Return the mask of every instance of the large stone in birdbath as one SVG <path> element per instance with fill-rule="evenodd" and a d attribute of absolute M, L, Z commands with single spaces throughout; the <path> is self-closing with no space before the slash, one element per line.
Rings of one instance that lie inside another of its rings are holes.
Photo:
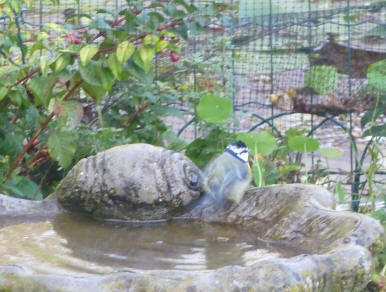
<path fill-rule="evenodd" d="M 59 185 L 54 194 L 62 206 L 70 210 L 86 213 L 94 217 L 139 220 L 168 219 L 179 213 L 183 212 L 185 207 L 193 200 L 200 196 L 202 181 L 200 170 L 183 154 L 147 144 L 138 143 L 118 146 L 81 160 L 73 167 Z"/>
<path fill-rule="evenodd" d="M 17 211 L 20 206 L 26 210 L 28 203 L 0 195 L 0 290 L 13 291 L 206 291 L 362 291 L 368 280 L 371 267 L 371 252 L 384 244 L 384 231 L 378 221 L 360 214 L 332 210 L 333 201 L 330 193 L 317 186 L 292 184 L 250 189 L 239 204 L 225 204 L 221 206 L 199 204 L 185 216 L 186 220 L 176 220 L 159 224 L 126 224 L 119 225 L 82 218 L 64 211 L 52 200 L 44 203 L 49 215 L 45 217 L 43 212 L 34 212 L 40 208 L 34 203 L 28 217 Z"/>

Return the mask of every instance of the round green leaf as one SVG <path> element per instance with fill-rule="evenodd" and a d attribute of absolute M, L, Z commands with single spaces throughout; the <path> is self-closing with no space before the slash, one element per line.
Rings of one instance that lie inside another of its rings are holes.
<path fill-rule="evenodd" d="M 243 141 L 248 147 L 253 155 L 258 154 L 265 156 L 270 154 L 276 149 L 277 145 L 276 140 L 269 132 L 263 131 L 264 132 L 254 133 L 244 133 L 237 135 L 237 139 Z"/>
<path fill-rule="evenodd" d="M 288 147 L 292 150 L 300 152 L 312 152 L 317 150 L 319 146 L 319 141 L 313 138 L 306 137 L 302 136 L 290 136 L 288 139 Z"/>
<path fill-rule="evenodd" d="M 368 69 L 367 76 L 370 85 L 371 85 L 377 89 L 378 90 L 382 91 L 386 91 L 386 59 L 377 62 L 370 65 Z"/>
<path fill-rule="evenodd" d="M 344 151 L 340 150 L 342 149 L 334 148 L 320 148 L 319 151 L 323 157 L 328 158 L 334 158 L 339 157 L 344 155 Z"/>
<path fill-rule="evenodd" d="M 205 95 L 201 98 L 199 103 L 197 107 L 197 113 L 199 118 L 207 122 L 214 123 L 220 123 L 224 121 L 229 117 L 231 113 L 233 108 L 232 103 L 229 99 L 217 96 L 210 93 Z"/>
<path fill-rule="evenodd" d="M 338 74 L 337 70 L 334 66 L 318 65 L 317 66 L 313 66 L 308 70 L 306 74 L 305 81 L 306 86 L 312 89 L 319 94 L 329 94 L 333 92 L 336 87 L 338 79 Z"/>

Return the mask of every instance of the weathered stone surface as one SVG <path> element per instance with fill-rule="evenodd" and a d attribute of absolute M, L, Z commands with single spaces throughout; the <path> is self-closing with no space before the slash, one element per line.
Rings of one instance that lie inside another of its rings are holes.
<path fill-rule="evenodd" d="M 166 219 L 182 212 L 184 207 L 194 199 L 199 197 L 201 189 L 201 172 L 187 157 L 182 154 L 147 144 L 127 144 L 129 145 L 118 146 L 79 161 L 61 182 L 55 192 L 59 202 L 69 210 L 87 213 L 95 217 L 141 220 L 154 219 Z"/>
<path fill-rule="evenodd" d="M 368 279 L 371 265 L 371 250 L 384 244 L 384 232 L 382 226 L 375 220 L 360 214 L 333 211 L 330 207 L 333 203 L 331 194 L 318 187 L 309 185 L 281 185 L 249 190 L 239 205 L 230 204 L 220 207 L 199 205 L 185 216 L 211 222 L 239 224 L 260 238 L 278 241 L 301 247 L 309 253 L 288 258 L 276 257 L 259 257 L 247 266 L 231 265 L 220 268 L 195 271 L 167 270 L 140 270 L 128 268 L 117 269 L 76 256 L 67 237 L 55 227 L 55 219 L 49 218 L 36 222 L 16 223 L 0 228 L 0 287 L 14 291 L 255 291 L 362 291 Z M 5 201 L 0 199 L 0 210 L 4 210 L 2 206 Z M 7 208 L 7 217 L 12 213 L 11 208 Z"/>

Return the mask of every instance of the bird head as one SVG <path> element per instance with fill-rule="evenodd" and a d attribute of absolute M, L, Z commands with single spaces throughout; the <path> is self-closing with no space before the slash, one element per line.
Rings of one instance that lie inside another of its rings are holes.
<path fill-rule="evenodd" d="M 241 141 L 235 141 L 227 146 L 225 150 L 225 151 L 239 160 L 245 163 L 249 162 L 248 161 L 249 150 L 245 143 Z"/>

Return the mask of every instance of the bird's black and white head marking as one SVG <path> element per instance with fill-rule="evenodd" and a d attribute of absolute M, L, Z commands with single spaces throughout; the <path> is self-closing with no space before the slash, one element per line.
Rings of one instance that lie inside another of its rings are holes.
<path fill-rule="evenodd" d="M 241 161 L 246 163 L 247 161 L 248 163 L 248 158 L 249 150 L 245 143 L 241 141 L 235 141 L 227 146 L 225 151 Z"/>

